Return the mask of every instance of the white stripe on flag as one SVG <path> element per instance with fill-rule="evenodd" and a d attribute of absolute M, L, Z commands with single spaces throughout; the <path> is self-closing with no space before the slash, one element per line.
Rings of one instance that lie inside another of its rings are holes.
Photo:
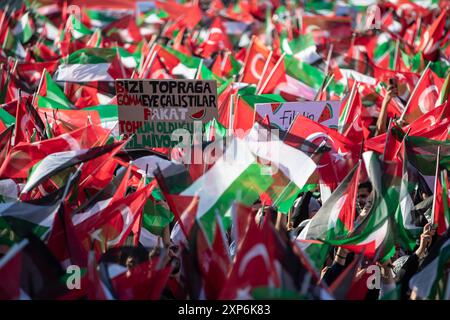
<path fill-rule="evenodd" d="M 302 188 L 316 168 L 315 162 L 303 152 L 292 147 L 284 143 L 276 136 L 270 133 L 270 137 L 268 131 L 257 124 L 255 125 L 246 137 L 248 145 L 253 154 L 268 161 L 273 164 L 278 168 L 292 181 L 296 184 L 298 188 Z M 260 141 L 260 137 L 267 141 Z"/>
<path fill-rule="evenodd" d="M 200 196 L 198 205 L 197 218 L 202 217 L 218 200 L 232 184 L 256 159 L 249 150 L 247 144 L 242 140 L 236 138 L 233 140 L 223 156 L 216 162 L 212 168 L 180 194 L 186 196 Z"/>
<path fill-rule="evenodd" d="M 348 69 L 340 69 L 342 74 L 347 81 L 349 78 L 353 78 L 354 80 L 372 85 L 376 85 L 377 81 L 375 78 L 368 76 L 354 70 Z"/>
<path fill-rule="evenodd" d="M 101 63 L 97 64 L 64 64 L 59 66 L 55 77 L 55 81 L 81 82 L 98 81 L 115 81 L 108 72 L 108 70 L 111 64 L 109 63 Z"/>

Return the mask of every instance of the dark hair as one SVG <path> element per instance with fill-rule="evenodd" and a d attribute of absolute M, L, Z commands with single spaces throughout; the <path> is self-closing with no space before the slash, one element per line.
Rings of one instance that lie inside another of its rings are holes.
<path fill-rule="evenodd" d="M 270 205 L 272 206 L 265 206 L 264 209 L 263 216 L 265 220 L 265 215 L 268 215 L 268 217 L 274 225 L 276 223 L 278 212 L 278 210 L 276 206 Z M 265 212 L 267 209 L 267 213 Z"/>
<path fill-rule="evenodd" d="M 363 182 L 358 185 L 358 189 L 364 189 L 362 188 L 368 189 L 369 193 L 372 191 L 372 185 L 370 181 L 366 181 L 364 182 Z"/>
<path fill-rule="evenodd" d="M 309 218 L 309 204 L 312 196 L 312 192 L 308 191 L 302 196 L 300 201 L 299 202 L 294 208 L 291 219 L 293 223 L 293 228 L 297 228 L 300 223 L 305 220 Z"/>

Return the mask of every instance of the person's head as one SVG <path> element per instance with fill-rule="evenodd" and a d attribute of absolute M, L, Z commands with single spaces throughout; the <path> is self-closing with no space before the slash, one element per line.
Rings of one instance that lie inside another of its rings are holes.
<path fill-rule="evenodd" d="M 171 263 L 173 267 L 172 271 L 171 276 L 175 276 L 179 273 L 181 268 L 180 251 L 180 247 L 176 245 L 172 244 L 171 244 L 168 249 L 169 263 Z"/>
<path fill-rule="evenodd" d="M 264 206 L 264 208 L 262 207 L 261 206 L 256 215 L 255 218 L 256 223 L 262 223 L 267 215 L 268 215 L 268 217 L 272 222 L 275 225 L 277 218 L 278 211 L 276 206 Z"/>
<path fill-rule="evenodd" d="M 262 200 L 258 199 L 252 204 L 251 208 L 253 213 L 256 214 L 257 214 L 262 205 L 261 201 Z"/>
<path fill-rule="evenodd" d="M 364 207 L 369 196 L 372 190 L 372 186 L 370 182 L 371 181 L 367 181 L 359 184 L 358 186 L 357 201 L 361 209 L 362 208 Z"/>
<path fill-rule="evenodd" d="M 308 205 L 308 218 L 311 219 L 319 210 L 321 206 L 319 202 L 313 197 L 311 197 L 311 198 Z"/>

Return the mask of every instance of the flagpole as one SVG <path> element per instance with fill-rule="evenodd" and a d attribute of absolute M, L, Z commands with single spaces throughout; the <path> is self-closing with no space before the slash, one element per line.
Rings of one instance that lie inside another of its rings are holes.
<path fill-rule="evenodd" d="M 5 10 L 4 10 L 0 24 L 0 30 L 2 30 L 5 18 L 9 10 L 9 5 L 11 4 L 7 3 L 6 7 L 5 5 Z"/>
<path fill-rule="evenodd" d="M 408 137 L 411 130 L 411 128 L 409 128 L 402 140 L 402 144 L 401 143 L 398 149 L 396 150 L 395 155 L 396 157 L 397 155 L 400 151 L 402 145 L 403 144 L 406 142 L 406 138 Z"/>
<path fill-rule="evenodd" d="M 235 94 L 231 94 L 230 97 L 229 117 L 229 129 L 233 130 L 233 118 L 234 112 L 233 107 L 234 109 L 234 104 Z"/>
<path fill-rule="evenodd" d="M 314 98 L 314 102 L 315 100 L 316 102 L 321 95 L 324 90 L 325 86 L 325 85 L 329 84 L 329 80 L 331 77 L 329 73 L 327 72 L 322 82 L 320 87 L 317 92 Z M 334 75 L 333 76 L 334 78 Z"/>
<path fill-rule="evenodd" d="M 150 48 L 146 58 L 141 60 L 139 67 L 138 66 L 139 72 L 139 76 L 141 76 L 143 69 L 146 65 L 148 61 L 151 57 L 153 54 L 154 47 L 154 43 L 150 44 L 155 37 L 155 35 L 153 35 L 151 40 L 150 40 L 148 44 Z"/>
<path fill-rule="evenodd" d="M 328 73 L 326 73 L 322 82 L 321 83 L 321 84 L 315 95 L 314 100 L 315 101 L 317 101 L 321 94 L 324 86 L 327 81 L 329 76 Z"/>
<path fill-rule="evenodd" d="M 328 52 L 326 63 L 326 68 L 324 73 L 328 75 L 329 67 L 331 60 L 333 49 L 334 48 L 333 44 L 331 44 Z"/>
<path fill-rule="evenodd" d="M 203 59 L 201 59 L 195 75 L 195 78 L 193 78 L 198 80 L 199 78 L 200 80 L 199 76 L 201 76 L 201 69 L 203 65 Z"/>
<path fill-rule="evenodd" d="M 245 59 L 241 69 L 239 73 L 239 82 L 242 82 L 242 78 L 243 80 L 245 65 L 246 67 L 249 58 L 250 52 L 251 47 L 252 47 L 255 40 L 255 36 L 253 35 L 250 42 L 249 46 L 248 46 Z"/>
<path fill-rule="evenodd" d="M 270 50 L 270 52 L 265 64 L 256 88 L 257 93 L 261 85 L 262 81 L 264 75 L 267 70 L 269 64 L 273 53 L 273 50 Z"/>
<path fill-rule="evenodd" d="M 36 94 L 33 96 L 32 103 L 33 108 L 35 105 L 35 100 L 37 96 L 38 96 L 42 86 L 44 77 L 45 77 L 47 71 L 46 68 L 44 68 L 42 73 L 40 81 L 38 87 L 36 91 Z"/>
<path fill-rule="evenodd" d="M 118 44 L 119 43 L 115 42 L 116 52 L 116 57 L 118 58 L 121 70 L 123 77 L 124 78 L 126 78 L 126 73 L 120 57 L 119 48 Z"/>
<path fill-rule="evenodd" d="M 436 199 L 437 185 L 439 177 L 439 170 L 440 154 L 440 150 L 441 146 L 438 146 L 437 155 L 436 165 L 435 176 L 434 191 L 432 208 L 431 217 L 431 221 L 434 225 L 435 215 L 436 203 Z"/>
<path fill-rule="evenodd" d="M 353 103 L 354 97 L 356 93 L 357 88 L 359 87 L 359 83 L 356 81 L 355 81 L 352 87 L 352 89 L 349 96 L 349 99 L 346 104 L 347 108 L 344 108 L 344 110 L 347 109 L 347 114 L 343 114 L 342 125 L 341 127 L 340 118 L 338 121 L 338 132 L 342 135 L 344 131 L 344 127 L 347 120 L 348 114 L 348 109 L 352 103 Z"/>
<path fill-rule="evenodd" d="M 220 68 L 221 68 L 221 72 L 223 72 L 224 69 L 226 64 L 227 59 L 229 59 L 230 54 L 231 54 L 229 50 L 226 50 L 224 53 L 223 61 L 222 62 Z"/>
<path fill-rule="evenodd" d="M 391 132 L 393 124 L 393 120 L 391 117 L 389 120 L 388 129 L 386 133 L 386 139 L 385 141 L 384 148 L 382 156 L 382 161 L 384 161 L 386 156 L 388 140 L 391 136 Z"/>
<path fill-rule="evenodd" d="M 280 63 L 284 61 L 285 53 L 283 53 L 278 60 L 274 67 L 269 74 L 263 86 L 262 86 L 257 94 L 260 95 L 263 90 L 264 90 L 271 78 L 275 72 Z"/>
<path fill-rule="evenodd" d="M 363 137 L 361 144 L 360 152 L 359 157 L 359 161 L 363 160 L 362 159 L 362 158 L 364 151 L 364 143 L 365 141 Z"/>
<path fill-rule="evenodd" d="M 423 70 L 421 75 L 409 98 L 407 103 L 403 111 L 401 117 L 400 115 L 399 121 L 402 121 L 404 117 L 405 116 L 410 103 L 418 88 L 426 72 L 429 68 L 431 64 L 431 60 L 427 65 L 425 69 Z"/>
<path fill-rule="evenodd" d="M 18 59 L 16 58 L 14 58 L 14 62 L 13 66 L 11 70 L 11 74 L 14 74 L 18 64 Z"/>
<path fill-rule="evenodd" d="M 152 54 L 153 55 L 149 55 L 150 59 L 150 60 L 145 68 L 145 73 L 146 74 L 142 75 L 143 70 L 141 70 L 141 74 L 139 76 L 141 79 L 145 79 L 147 77 L 150 70 L 150 68 L 154 61 L 156 57 L 157 53 L 155 50 Z"/>
<path fill-rule="evenodd" d="M 400 42 L 398 38 L 396 41 L 396 44 L 394 56 L 394 70 L 397 71 L 397 63 L 399 54 L 399 50 Z"/>
<path fill-rule="evenodd" d="M 322 94 L 324 91 L 325 93 L 327 89 L 333 79 L 334 79 L 335 75 L 333 74 L 332 73 L 328 80 L 326 84 L 322 90 Z M 320 98 L 320 95 L 319 96 Z"/>

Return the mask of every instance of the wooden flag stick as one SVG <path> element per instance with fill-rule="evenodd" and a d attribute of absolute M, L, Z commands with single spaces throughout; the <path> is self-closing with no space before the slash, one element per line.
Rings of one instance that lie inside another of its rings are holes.
<path fill-rule="evenodd" d="M 203 59 L 201 59 L 195 75 L 195 79 L 200 79 L 202 66 L 203 66 Z"/>
<path fill-rule="evenodd" d="M 333 44 L 331 44 L 329 49 L 327 57 L 326 64 L 325 74 L 328 74 L 329 70 L 329 68 L 331 60 L 333 49 Z"/>
<path fill-rule="evenodd" d="M 150 71 L 150 69 L 153 63 L 156 58 L 157 52 L 155 51 L 151 54 L 153 55 L 149 55 L 150 59 L 150 61 L 148 63 L 145 67 L 145 71 L 143 70 L 141 71 L 140 78 L 142 79 L 146 79 Z M 145 72 L 143 75 L 142 72 Z"/>
<path fill-rule="evenodd" d="M 257 94 L 261 94 L 267 85 L 274 74 L 279 65 L 279 64 L 284 62 L 285 53 L 283 53 L 280 57 L 279 59 L 271 71 L 266 79 L 266 80 L 263 85 L 260 89 Z"/>
<path fill-rule="evenodd" d="M 271 57 L 272 59 L 273 50 L 271 50 L 262 71 L 261 76 L 259 80 L 257 85 L 256 90 L 258 92 L 262 83 L 263 79 L 263 77 L 265 74 L 270 63 Z"/>
<path fill-rule="evenodd" d="M 384 162 L 386 154 L 388 145 L 388 139 L 391 138 L 391 132 L 393 124 L 393 118 L 390 118 L 389 120 L 388 129 L 386 133 L 386 138 L 384 146 L 384 148 L 382 156 L 382 159 Z"/>
<path fill-rule="evenodd" d="M 437 186 L 438 182 L 439 176 L 439 171 L 440 153 L 440 149 L 441 147 L 439 145 L 437 152 L 436 166 L 435 175 L 434 191 L 433 198 L 432 210 L 431 215 L 431 220 L 433 224 L 435 220 L 436 199 Z"/>
<path fill-rule="evenodd" d="M 47 71 L 44 67 L 41 77 L 37 90 L 35 91 L 35 95 L 34 95 L 32 100 L 32 104 L 33 108 L 35 105 L 37 95 L 38 96 L 42 86 L 43 82 L 45 76 Z"/>

